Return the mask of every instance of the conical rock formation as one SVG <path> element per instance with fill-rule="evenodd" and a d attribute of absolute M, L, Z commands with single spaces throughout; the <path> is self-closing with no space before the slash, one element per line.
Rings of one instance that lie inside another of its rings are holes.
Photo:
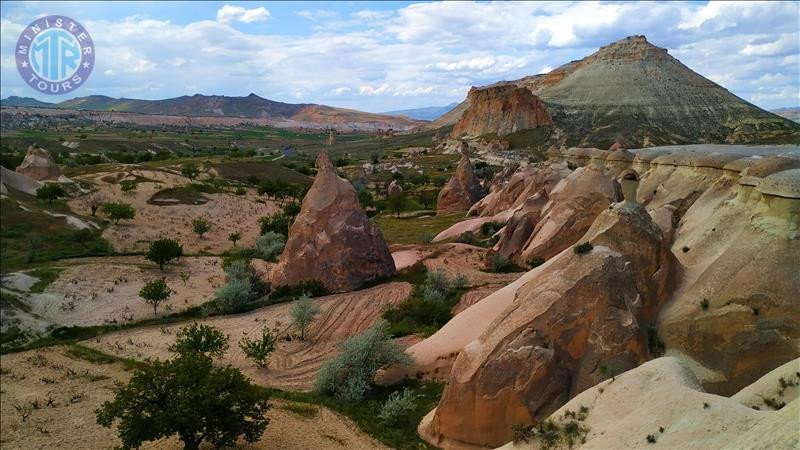
<path fill-rule="evenodd" d="M 463 153 L 456 171 L 447 184 L 443 187 L 438 196 L 437 203 L 437 214 L 443 214 L 461 211 L 468 211 L 483 195 L 483 190 L 478 179 L 475 175 L 471 164 L 467 155 Z"/>
<path fill-rule="evenodd" d="M 48 151 L 35 144 L 29 147 L 25 157 L 21 164 L 16 168 L 16 172 L 20 173 L 38 181 L 47 180 L 57 180 L 60 175 L 60 170 Z"/>

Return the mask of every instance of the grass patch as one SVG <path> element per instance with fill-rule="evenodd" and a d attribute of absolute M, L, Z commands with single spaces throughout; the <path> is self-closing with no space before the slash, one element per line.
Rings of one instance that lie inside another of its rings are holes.
<path fill-rule="evenodd" d="M 87 361 L 91 363 L 100 365 L 118 363 L 122 364 L 126 370 L 131 370 L 144 367 L 146 363 L 105 353 L 95 349 L 76 344 L 68 346 L 66 351 L 66 355 L 71 358 Z"/>
<path fill-rule="evenodd" d="M 33 284 L 30 289 L 30 292 L 35 293 L 42 293 L 46 288 L 48 286 L 57 279 L 59 275 L 64 269 L 62 268 L 49 268 L 41 267 L 27 273 L 29 275 L 38 278 L 38 281 Z"/>
<path fill-rule="evenodd" d="M 388 243 L 412 244 L 418 244 L 425 243 L 426 236 L 431 234 L 435 235 L 455 224 L 466 219 L 465 213 L 459 212 L 438 216 L 432 213 L 429 217 L 411 217 L 407 218 L 403 217 L 398 218 L 389 213 L 384 213 L 377 216 L 373 219 L 376 224 L 381 230 L 384 237 Z"/>
<path fill-rule="evenodd" d="M 319 412 L 319 408 L 308 404 L 292 402 L 281 406 L 281 409 L 285 410 L 304 418 L 312 418 L 317 416 Z"/>

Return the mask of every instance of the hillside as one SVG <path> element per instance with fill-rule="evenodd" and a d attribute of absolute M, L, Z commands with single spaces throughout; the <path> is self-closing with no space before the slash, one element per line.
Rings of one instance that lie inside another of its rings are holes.
<path fill-rule="evenodd" d="M 632 36 L 603 47 L 590 56 L 561 66 L 549 73 L 525 77 L 519 80 L 500 82 L 495 85 L 511 84 L 528 89 L 544 103 L 553 120 L 556 129 L 564 132 L 550 134 L 552 143 L 566 145 L 588 145 L 605 148 L 619 140 L 633 147 L 663 144 L 677 144 L 710 142 L 747 143 L 800 142 L 800 125 L 759 108 L 737 97 L 724 88 L 696 73 L 660 48 L 649 43 L 644 36 Z M 469 99 L 428 126 L 439 127 L 456 124 L 469 106 Z M 483 114 L 487 121 L 493 120 L 487 115 Z"/>
<path fill-rule="evenodd" d="M 781 108 L 773 110 L 771 112 L 780 116 L 796 122 L 800 123 L 800 107 L 784 107 L 786 108 Z"/>

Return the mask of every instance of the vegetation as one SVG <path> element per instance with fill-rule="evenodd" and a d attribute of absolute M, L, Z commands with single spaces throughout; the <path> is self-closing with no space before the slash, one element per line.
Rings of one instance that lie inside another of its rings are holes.
<path fill-rule="evenodd" d="M 700 303 L 701 308 L 703 311 L 707 311 L 709 309 L 710 303 L 708 299 L 707 298 L 703 298 Z"/>
<path fill-rule="evenodd" d="M 585 254 L 590 252 L 593 248 L 592 244 L 588 242 L 586 242 L 574 246 L 573 249 L 575 254 Z"/>
<path fill-rule="evenodd" d="M 132 205 L 122 202 L 110 202 L 103 205 L 102 210 L 108 219 L 114 222 L 114 224 L 118 224 L 121 219 L 133 219 L 135 216 L 135 211 Z"/>
<path fill-rule="evenodd" d="M 283 252 L 285 245 L 285 236 L 281 234 L 271 231 L 267 231 L 266 233 L 256 238 L 256 249 L 260 257 L 268 261 L 273 261 Z"/>
<path fill-rule="evenodd" d="M 292 303 L 289 313 L 293 323 L 300 331 L 300 339 L 305 341 L 305 332 L 308 327 L 320 312 L 320 308 L 318 304 L 313 301 L 309 296 L 304 293 Z"/>
<path fill-rule="evenodd" d="M 29 291 L 33 293 L 39 293 L 44 292 L 45 288 L 58 278 L 59 275 L 63 269 L 41 267 L 27 273 L 29 275 L 39 279 L 30 287 Z"/>
<path fill-rule="evenodd" d="M 205 314 L 214 315 L 238 313 L 248 310 L 253 306 L 257 306 L 257 300 L 267 293 L 268 287 L 262 279 L 262 275 L 253 267 L 247 259 L 235 259 L 224 267 L 227 282 L 216 291 L 214 299 L 204 305 Z"/>
<path fill-rule="evenodd" d="M 440 269 L 435 271 L 425 273 L 424 282 L 415 286 L 411 296 L 395 308 L 386 311 L 383 315 L 390 325 L 390 333 L 395 336 L 402 336 L 413 334 L 428 336 L 440 328 L 452 318 L 451 309 L 457 304 L 467 282 L 464 276 L 450 278 Z M 425 270 L 421 268 L 412 268 L 412 270 Z"/>
<path fill-rule="evenodd" d="M 410 414 L 414 409 L 415 403 L 412 391 L 407 388 L 405 390 L 393 392 L 381 407 L 378 417 L 389 425 L 396 425 L 401 422 L 407 420 Z"/>
<path fill-rule="evenodd" d="M 512 427 L 513 437 L 513 443 L 519 444 L 537 441 L 539 448 L 544 449 L 572 448 L 577 444 L 585 443 L 587 434 L 591 430 L 583 424 L 588 415 L 589 409 L 585 406 L 581 406 L 579 411 L 566 410 L 562 417 L 548 419 L 534 426 L 525 426 L 521 424 L 517 424 Z"/>
<path fill-rule="evenodd" d="M 183 250 L 181 245 L 176 241 L 172 239 L 159 239 L 150 243 L 145 258 L 159 265 L 158 266 L 162 272 L 167 264 L 183 255 Z"/>
<path fill-rule="evenodd" d="M 408 200 L 404 192 L 397 192 L 387 197 L 387 206 L 388 210 L 394 213 L 396 217 L 400 217 L 400 213 L 404 211 L 408 206 Z"/>
<path fill-rule="evenodd" d="M 267 368 L 269 357 L 276 345 L 277 339 L 266 326 L 262 328 L 260 338 L 256 340 L 252 340 L 248 337 L 243 337 L 239 342 L 239 346 L 247 358 L 253 361 L 260 368 Z"/>
<path fill-rule="evenodd" d="M 229 347 L 225 334 L 220 330 L 208 325 L 193 322 L 193 323 L 179 330 L 176 335 L 176 342 L 168 348 L 171 352 L 179 354 L 196 353 L 211 357 L 220 357 L 226 352 Z"/>
<path fill-rule="evenodd" d="M 196 234 L 202 239 L 203 235 L 211 229 L 211 225 L 206 219 L 202 218 L 198 218 L 193 220 L 192 221 L 192 231 Z"/>
<path fill-rule="evenodd" d="M 324 363 L 319 372 L 315 383 L 315 391 L 331 395 L 340 401 L 351 402 L 361 402 L 371 388 L 376 372 L 380 369 L 395 364 L 409 365 L 412 361 L 401 346 L 392 340 L 389 334 L 389 324 L 384 320 L 379 320 L 376 324 L 357 336 L 352 337 L 339 344 L 340 353 L 334 358 Z"/>
<path fill-rule="evenodd" d="M 493 254 L 490 259 L 489 270 L 495 273 L 506 273 L 520 271 L 521 269 L 514 264 L 511 260 L 503 256 L 498 254 Z"/>
<path fill-rule="evenodd" d="M 199 173 L 199 169 L 195 164 L 191 163 L 186 163 L 181 165 L 181 174 L 186 177 L 193 181 Z"/>
<path fill-rule="evenodd" d="M 152 306 L 154 311 L 155 316 L 157 313 L 157 307 L 162 303 L 168 300 L 169 297 L 173 291 L 167 286 L 165 278 L 164 277 L 147 282 L 139 292 L 139 296 L 148 304 Z"/>
<path fill-rule="evenodd" d="M 235 248 L 237 244 L 237 243 L 241 238 L 241 233 L 237 232 L 233 232 L 228 235 L 228 240 L 232 242 L 234 246 Z"/>
<path fill-rule="evenodd" d="M 270 295 L 270 303 L 279 303 L 288 299 L 304 295 L 311 297 L 321 297 L 329 294 L 329 292 L 321 282 L 317 280 L 307 280 L 294 285 L 288 285 L 274 286 Z"/>
<path fill-rule="evenodd" d="M 61 185 L 54 183 L 46 183 L 40 187 L 36 191 L 36 198 L 40 200 L 45 200 L 51 204 L 55 200 L 59 198 L 64 197 L 66 194 L 64 190 Z"/>
<path fill-rule="evenodd" d="M 268 423 L 265 415 L 269 408 L 267 391 L 251 384 L 239 370 L 229 366 L 216 367 L 211 356 L 213 352 L 194 351 L 189 345 L 173 349 L 173 358 L 165 362 L 155 361 L 149 365 L 135 371 L 128 384 L 116 389 L 114 400 L 105 402 L 97 411 L 97 423 L 105 427 L 111 427 L 118 421 L 118 433 L 124 448 L 139 447 L 144 443 L 177 435 L 187 449 L 197 449 L 204 440 L 217 447 L 232 446 L 240 437 L 251 444 L 260 438 Z M 192 337 L 198 328 L 184 330 L 183 337 L 191 342 L 203 342 L 202 338 Z"/>

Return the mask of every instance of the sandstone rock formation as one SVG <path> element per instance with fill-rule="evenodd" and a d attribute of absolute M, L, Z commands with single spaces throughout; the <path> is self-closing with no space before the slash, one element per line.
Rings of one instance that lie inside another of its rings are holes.
<path fill-rule="evenodd" d="M 771 372 L 730 398 L 706 393 L 690 369 L 677 358 L 666 357 L 656 359 L 611 380 L 606 381 L 580 394 L 551 415 L 548 419 L 562 427 L 571 422 L 576 422 L 588 430 L 579 448 L 621 449 L 626 448 L 704 449 L 721 448 L 796 448 L 800 442 L 797 430 L 797 418 L 800 413 L 800 403 L 797 399 L 797 388 L 788 388 L 781 397 L 776 392 L 780 386 L 779 379 L 791 382 L 798 380 L 797 371 L 800 366 L 800 360 L 795 360 Z M 529 442 L 502 446 L 504 450 L 541 449 L 545 447 L 538 438 Z M 763 403 L 764 398 L 779 398 L 788 405 L 776 412 Z M 567 411 L 579 412 L 583 407 L 586 412 L 584 420 L 573 420 Z"/>
<path fill-rule="evenodd" d="M 492 133 L 498 136 L 504 136 L 519 131 L 553 123 L 550 115 L 544 105 L 530 90 L 512 85 L 501 85 L 482 89 L 472 88 L 468 95 L 469 106 L 454 127 L 451 135 L 456 138 L 464 135 L 479 136 Z"/>
<path fill-rule="evenodd" d="M 387 189 L 387 195 L 390 196 L 404 192 L 402 187 L 397 180 L 392 180 L 388 186 Z"/>
<path fill-rule="evenodd" d="M 581 255 L 568 249 L 537 269 L 517 288 L 513 302 L 496 317 L 478 339 L 466 345 L 455 361 L 448 384 L 435 411 L 428 415 L 420 426 L 420 433 L 432 444 L 445 447 L 502 445 L 510 439 L 512 425 L 519 423 L 531 423 L 545 418 L 571 397 L 609 376 L 635 367 L 648 359 L 647 328 L 664 297 L 670 264 L 669 252 L 660 232 L 641 205 L 619 204 L 603 213 L 581 240 L 594 243 L 594 251 Z M 475 326 L 462 322 L 460 326 Z"/>
<path fill-rule="evenodd" d="M 393 259 L 379 229 L 372 223 L 358 204 L 356 191 L 348 181 L 338 176 L 326 152 L 321 152 L 316 163 L 318 171 L 313 184 L 302 202 L 301 211 L 291 226 L 285 249 L 272 274 L 272 285 L 293 285 L 302 281 L 319 280 L 332 292 L 342 292 L 354 290 L 369 280 L 391 275 L 395 272 Z"/>
<path fill-rule="evenodd" d="M 483 195 L 483 190 L 478 179 L 475 175 L 471 164 L 467 155 L 463 153 L 455 173 L 444 187 L 440 190 L 437 200 L 437 214 L 444 214 L 461 211 L 468 211 L 472 205 L 476 203 Z"/>
<path fill-rule="evenodd" d="M 43 185 L 43 183 L 23 174 L 12 171 L 3 166 L 0 166 L 0 182 L 8 188 L 12 188 L 30 195 L 35 195 L 37 189 Z"/>
<path fill-rule="evenodd" d="M 16 169 L 17 172 L 39 181 L 46 180 L 57 180 L 60 175 L 60 171 L 57 165 L 52 158 L 48 151 L 35 144 L 29 146 L 25 157 L 21 164 Z"/>

